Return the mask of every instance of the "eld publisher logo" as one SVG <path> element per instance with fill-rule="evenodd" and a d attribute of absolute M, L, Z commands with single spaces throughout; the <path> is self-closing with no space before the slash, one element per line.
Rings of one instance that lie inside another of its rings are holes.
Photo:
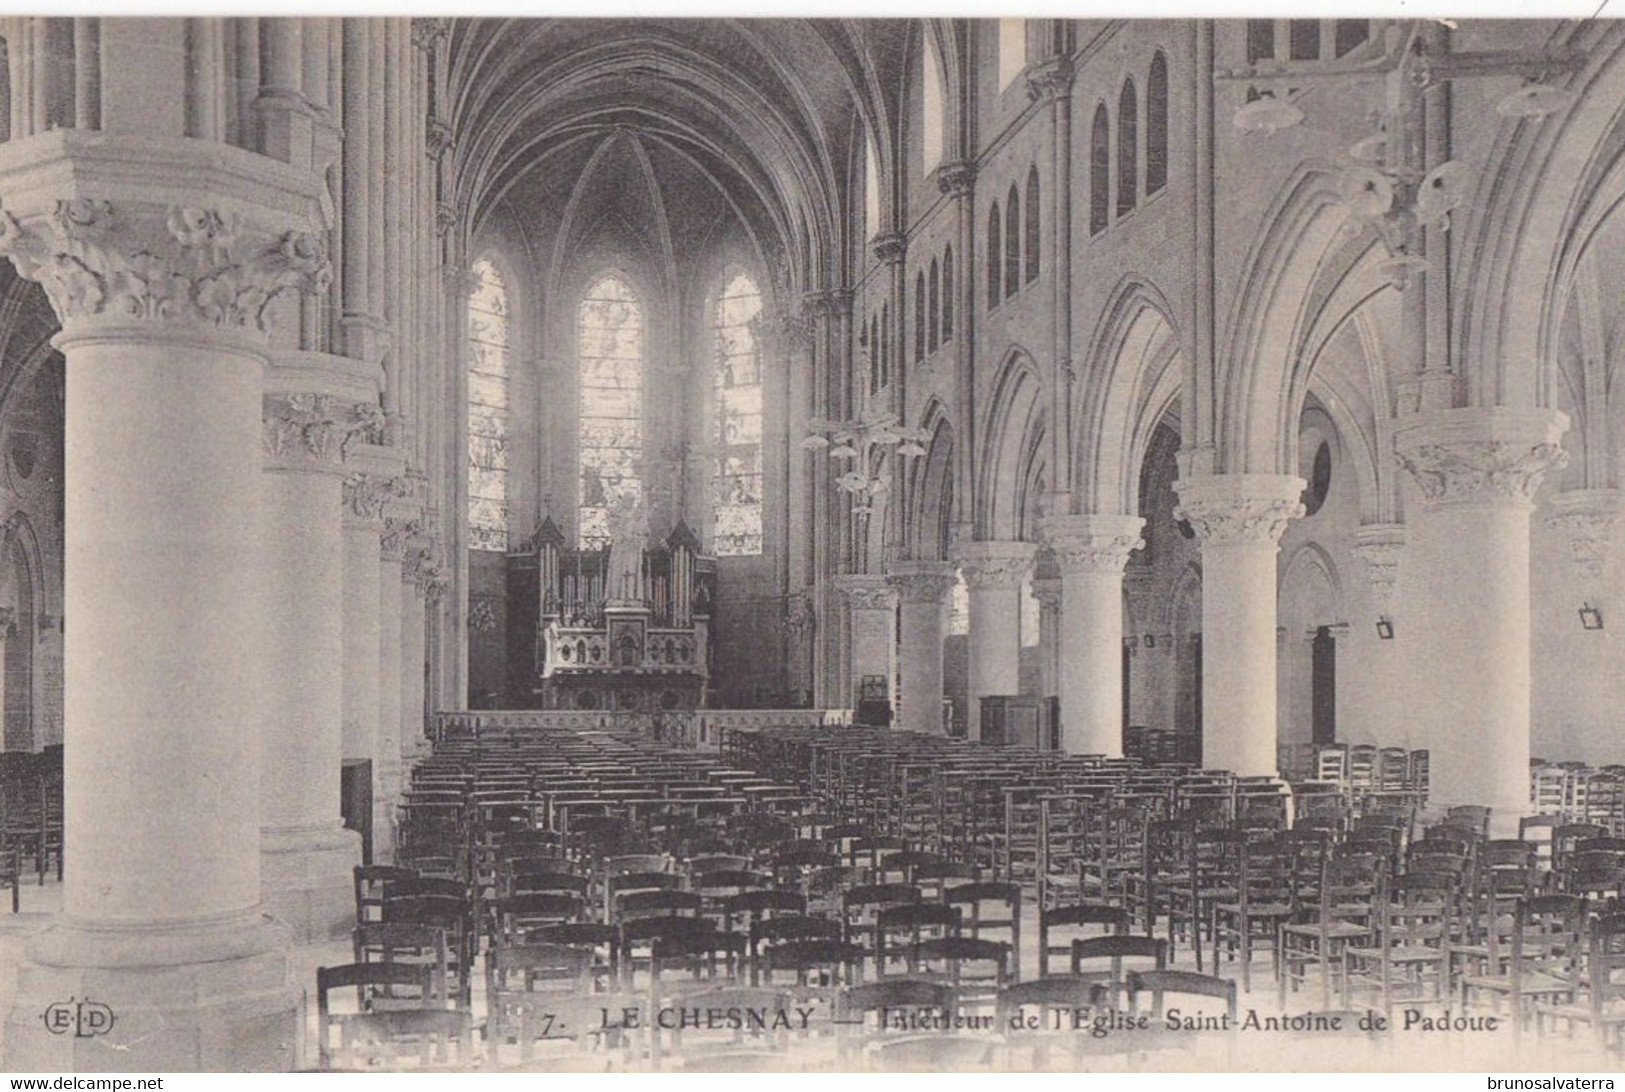
<path fill-rule="evenodd" d="M 87 999 L 81 1000 L 71 998 L 66 1002 L 54 1003 L 46 1009 L 42 1017 L 47 1030 L 54 1035 L 72 1035 L 77 1038 L 90 1038 L 110 1032 L 115 1022 L 113 1011 L 108 1005 Z"/>

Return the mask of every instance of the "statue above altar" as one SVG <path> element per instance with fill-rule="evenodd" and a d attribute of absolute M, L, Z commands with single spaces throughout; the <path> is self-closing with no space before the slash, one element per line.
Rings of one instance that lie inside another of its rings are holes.
<path fill-rule="evenodd" d="M 635 488 L 628 488 L 621 492 L 606 511 L 610 536 L 608 577 L 606 587 L 606 608 L 634 608 L 647 606 L 647 568 L 645 556 L 649 537 L 649 513 Z"/>

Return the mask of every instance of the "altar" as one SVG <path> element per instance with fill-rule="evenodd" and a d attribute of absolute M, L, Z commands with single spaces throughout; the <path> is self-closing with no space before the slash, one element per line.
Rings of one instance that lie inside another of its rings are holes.
<path fill-rule="evenodd" d="M 698 539 L 681 518 L 663 540 L 650 544 L 646 517 L 641 509 L 628 503 L 612 510 L 610 541 L 602 546 L 571 547 L 549 516 L 532 537 L 506 556 L 508 673 L 507 708 L 647 713 L 703 708 L 708 702 L 712 604 L 716 593 L 715 559 L 700 556 Z"/>

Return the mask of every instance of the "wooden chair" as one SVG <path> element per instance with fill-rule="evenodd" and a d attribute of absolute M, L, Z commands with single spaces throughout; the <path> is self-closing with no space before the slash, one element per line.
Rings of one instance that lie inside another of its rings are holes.
<path fill-rule="evenodd" d="M 389 884 L 417 878 L 418 874 L 414 869 L 388 865 L 357 865 L 353 870 L 356 917 L 357 926 L 372 922 L 381 921 L 383 916 L 384 893 Z"/>
<path fill-rule="evenodd" d="M 321 1069 L 343 1071 L 399 1071 L 464 1072 L 474 1064 L 472 1018 L 467 1011 L 425 1009 L 322 1016 Z M 339 1038 L 334 1042 L 330 1036 L 336 1029 Z"/>
<path fill-rule="evenodd" d="M 913 1036 L 883 1025 L 888 1012 L 907 1011 L 917 1020 L 928 1020 L 948 1026 L 958 1009 L 954 990 L 946 984 L 899 977 L 851 987 L 838 993 L 835 1011 L 838 1063 L 844 1069 L 858 1068 L 868 1061 L 867 1054 L 874 1044 Z M 926 1030 L 922 1033 L 939 1045 L 946 1036 L 939 1030 Z"/>
<path fill-rule="evenodd" d="M 1051 961 L 1058 957 L 1068 960 L 1075 940 L 1106 934 L 1126 934 L 1131 927 L 1127 908 L 1099 905 L 1072 905 L 1039 909 L 1038 970 L 1040 979 L 1051 974 Z"/>
<path fill-rule="evenodd" d="M 1087 938 L 1073 941 L 1071 948 L 1069 968 L 1073 978 L 1101 985 L 1106 1001 L 1114 1008 L 1119 1008 L 1128 984 L 1131 961 L 1141 964 L 1138 970 L 1161 971 L 1167 967 L 1168 946 L 1165 940 L 1137 935 L 1122 935 Z"/>
<path fill-rule="evenodd" d="M 1082 1070 L 1087 1056 L 1098 1051 L 1098 1043 L 1092 1043 L 1088 1024 L 1106 992 L 1100 984 L 1080 978 L 1057 976 L 1011 984 L 999 993 L 994 1025 L 1001 1030 L 1013 1029 L 1019 1019 L 1021 1031 L 1006 1033 L 1004 1067 L 1007 1071 L 1050 1071 L 1060 1068 L 1076 1071 Z"/>
<path fill-rule="evenodd" d="M 454 992 L 450 969 L 445 931 L 438 927 L 396 922 L 370 921 L 357 926 L 353 932 L 354 961 L 358 964 L 398 964 L 430 967 L 433 975 L 427 1003 L 441 1008 L 449 1003 Z M 370 1009 L 403 1007 L 387 990 L 368 999 Z M 414 992 L 404 999 L 405 1007 L 423 1007 L 426 999 Z"/>

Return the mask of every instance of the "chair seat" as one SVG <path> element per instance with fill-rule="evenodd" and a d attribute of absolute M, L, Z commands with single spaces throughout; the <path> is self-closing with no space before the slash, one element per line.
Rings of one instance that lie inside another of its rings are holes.
<path fill-rule="evenodd" d="M 1333 921 L 1323 927 L 1318 924 L 1294 924 L 1285 926 L 1284 931 L 1295 936 L 1319 936 L 1323 934 L 1332 939 L 1348 939 L 1356 937 L 1369 936 L 1371 932 L 1369 928 L 1347 922 Z"/>
<path fill-rule="evenodd" d="M 1253 904 L 1245 908 L 1247 915 L 1254 918 L 1269 917 L 1283 917 L 1291 914 L 1295 911 L 1289 903 L 1265 903 L 1263 904 Z M 1238 903 L 1220 903 L 1217 908 L 1220 913 L 1227 914 L 1240 915 L 1244 908 Z"/>
<path fill-rule="evenodd" d="M 1519 988 L 1525 996 L 1540 996 L 1572 993 L 1572 984 L 1560 978 L 1539 972 L 1525 974 Z M 1512 975 L 1469 975 L 1462 978 L 1463 987 L 1501 993 L 1510 994 L 1513 988 Z"/>

